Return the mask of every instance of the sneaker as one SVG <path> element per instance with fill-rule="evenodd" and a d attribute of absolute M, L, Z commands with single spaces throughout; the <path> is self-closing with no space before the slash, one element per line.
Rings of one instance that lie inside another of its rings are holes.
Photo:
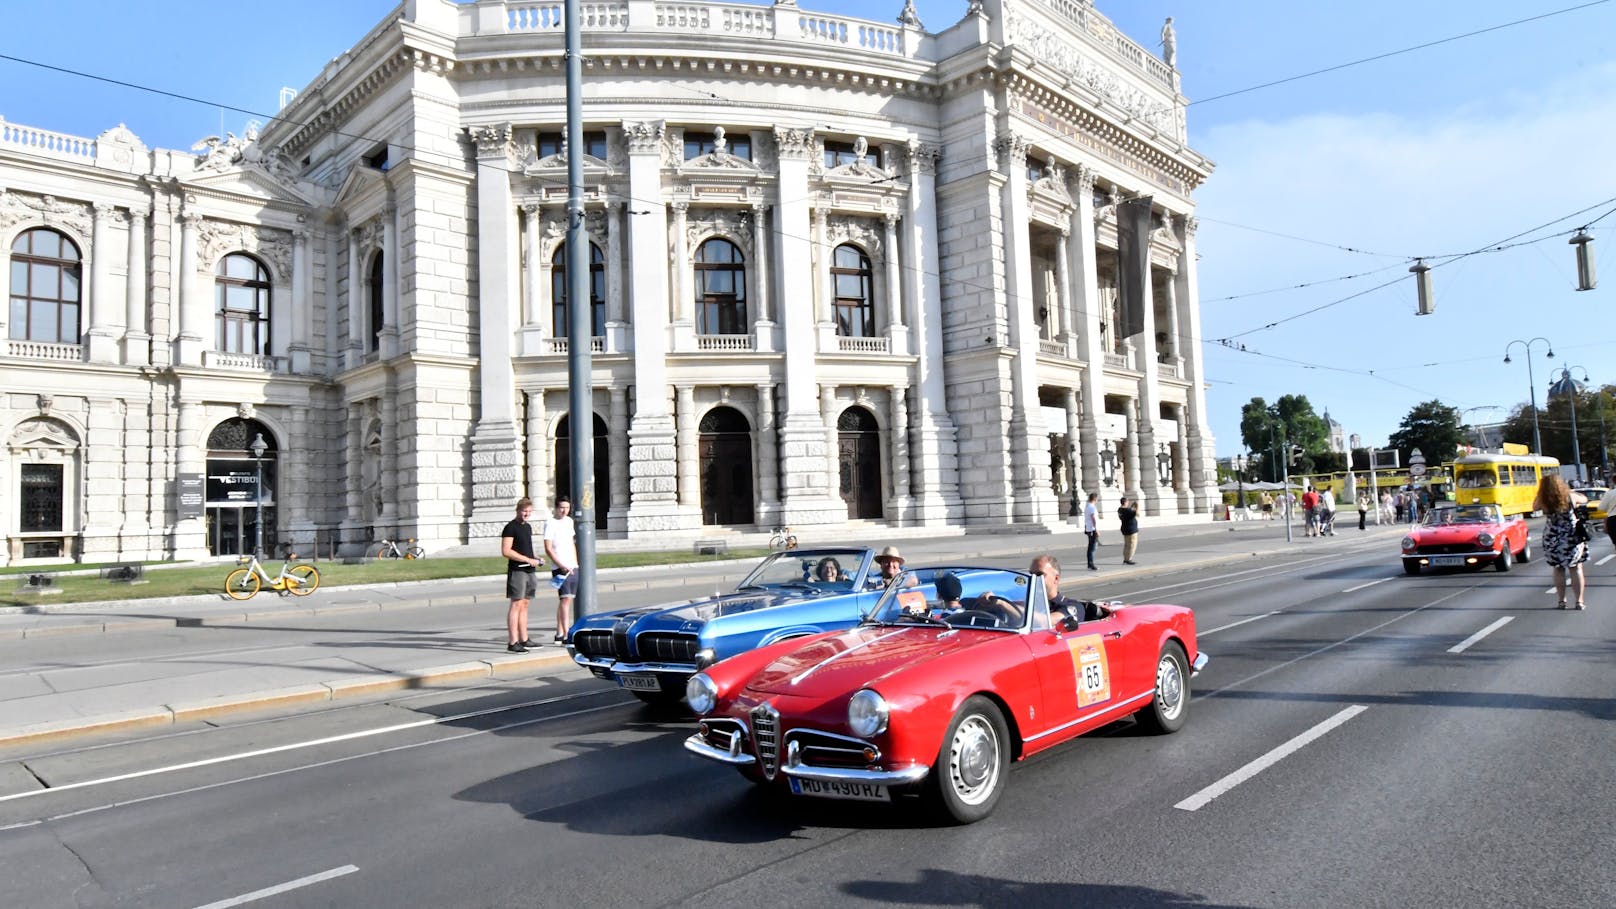
<path fill-rule="evenodd" d="M 531 649 L 536 648 L 540 645 L 530 639 L 519 642 L 521 646 Z"/>
<path fill-rule="evenodd" d="M 1137 563 L 1131 560 L 1125 560 L 1124 559 L 1123 564 L 1129 565 L 1133 565 Z"/>
<path fill-rule="evenodd" d="M 1091 564 L 1086 567 L 1090 570 L 1098 570 L 1096 565 Z"/>
<path fill-rule="evenodd" d="M 507 651 L 514 653 L 525 653 L 529 652 L 527 647 L 524 642 L 516 642 L 507 645 Z"/>

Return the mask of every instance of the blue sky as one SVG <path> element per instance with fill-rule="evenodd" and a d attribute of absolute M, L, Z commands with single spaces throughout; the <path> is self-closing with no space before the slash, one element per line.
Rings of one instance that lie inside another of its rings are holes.
<path fill-rule="evenodd" d="M 1303 394 L 1368 444 L 1381 444 L 1415 403 L 1437 398 L 1476 422 L 1496 420 L 1528 397 L 1528 380 L 1518 344 L 1512 366 L 1501 363 L 1509 341 L 1546 337 L 1558 356 L 1550 363 L 1538 343 L 1533 353 L 1540 402 L 1552 367 L 1581 364 L 1597 384 L 1616 383 L 1616 242 L 1616 214 L 1601 221 L 1594 231 L 1607 282 L 1599 291 L 1575 293 L 1573 256 L 1564 236 L 1447 263 L 1434 272 L 1437 312 L 1418 318 L 1412 281 L 1406 279 L 1333 306 L 1324 305 L 1406 274 L 1409 258 L 1471 252 L 1546 223 L 1526 241 L 1579 226 L 1615 207 L 1616 171 L 1608 162 L 1616 141 L 1616 2 L 1607 2 L 1403 55 L 1218 100 L 1212 96 L 1359 59 L 1580 5 L 1588 0 L 1358 0 L 1349 4 L 1263 0 L 1099 0 L 1098 9 L 1152 50 L 1165 16 L 1174 16 L 1192 146 L 1219 165 L 1199 193 L 1202 315 L 1210 418 L 1221 456 L 1239 451 L 1239 407 L 1251 398 Z M 67 0 L 37 5 L 6 0 L 0 53 L 203 99 L 183 101 L 0 59 L 0 118 L 86 137 L 123 122 L 150 145 L 182 149 L 222 128 L 239 134 L 248 116 L 217 105 L 273 113 L 281 86 L 302 87 L 395 7 L 379 0 L 285 0 L 269 5 Z M 927 29 L 940 31 L 963 15 L 965 0 L 916 0 Z M 869 2 L 800 0 L 804 9 L 870 16 Z M 890 21 L 903 5 L 896 0 L 878 18 Z M 1245 352 L 1214 342 L 1227 337 Z"/>

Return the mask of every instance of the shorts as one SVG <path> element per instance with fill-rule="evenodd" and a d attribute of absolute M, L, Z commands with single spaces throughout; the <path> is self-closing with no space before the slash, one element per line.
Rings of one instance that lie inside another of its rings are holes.
<path fill-rule="evenodd" d="M 533 598 L 538 590 L 536 572 L 529 570 L 508 569 L 506 591 L 507 598 L 514 600 L 528 600 Z"/>
<path fill-rule="evenodd" d="M 551 572 L 552 578 L 551 583 L 560 598 L 576 597 L 578 581 L 578 575 L 576 570 L 563 576 L 562 570 L 553 568 Z M 559 578 L 560 583 L 556 584 Z"/>

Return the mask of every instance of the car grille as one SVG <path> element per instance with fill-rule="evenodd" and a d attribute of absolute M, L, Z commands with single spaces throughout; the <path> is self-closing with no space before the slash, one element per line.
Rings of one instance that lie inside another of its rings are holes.
<path fill-rule="evenodd" d="M 802 762 L 816 766 L 854 768 L 864 768 L 871 764 L 864 751 L 872 746 L 862 742 L 805 729 L 796 729 L 789 736 L 790 740 L 798 745 Z M 875 758 L 879 759 L 879 751 L 875 749 Z"/>
<path fill-rule="evenodd" d="M 611 658 L 615 656 L 611 631 L 581 631 L 574 633 L 572 638 L 574 646 L 578 652 L 590 657 L 601 658 Z"/>
<path fill-rule="evenodd" d="M 778 769 L 779 733 L 779 714 L 769 704 L 762 704 L 751 711 L 754 744 L 760 766 L 766 778 L 773 779 Z"/>
<path fill-rule="evenodd" d="M 612 630 L 611 635 L 614 654 L 617 659 L 627 661 L 631 659 L 629 647 L 629 640 L 628 631 L 631 626 L 632 622 L 628 621 L 619 621 Z"/>
<path fill-rule="evenodd" d="M 649 632 L 638 635 L 636 642 L 639 659 L 678 663 L 695 663 L 698 646 L 697 636 L 686 634 L 658 632 Z"/>
<path fill-rule="evenodd" d="M 705 720 L 703 724 L 705 731 L 703 737 L 705 742 L 711 747 L 728 750 L 730 735 L 735 732 L 740 732 L 744 742 L 746 734 L 743 724 L 738 721 L 722 717 Z"/>

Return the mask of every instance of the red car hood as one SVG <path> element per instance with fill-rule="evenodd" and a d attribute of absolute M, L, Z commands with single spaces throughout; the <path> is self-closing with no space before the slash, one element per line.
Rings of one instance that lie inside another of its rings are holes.
<path fill-rule="evenodd" d="M 1005 638 L 1009 632 L 934 626 L 867 625 L 812 642 L 777 659 L 753 677 L 747 687 L 755 692 L 821 698 L 850 693 L 879 681 L 894 672 L 976 648 Z"/>

